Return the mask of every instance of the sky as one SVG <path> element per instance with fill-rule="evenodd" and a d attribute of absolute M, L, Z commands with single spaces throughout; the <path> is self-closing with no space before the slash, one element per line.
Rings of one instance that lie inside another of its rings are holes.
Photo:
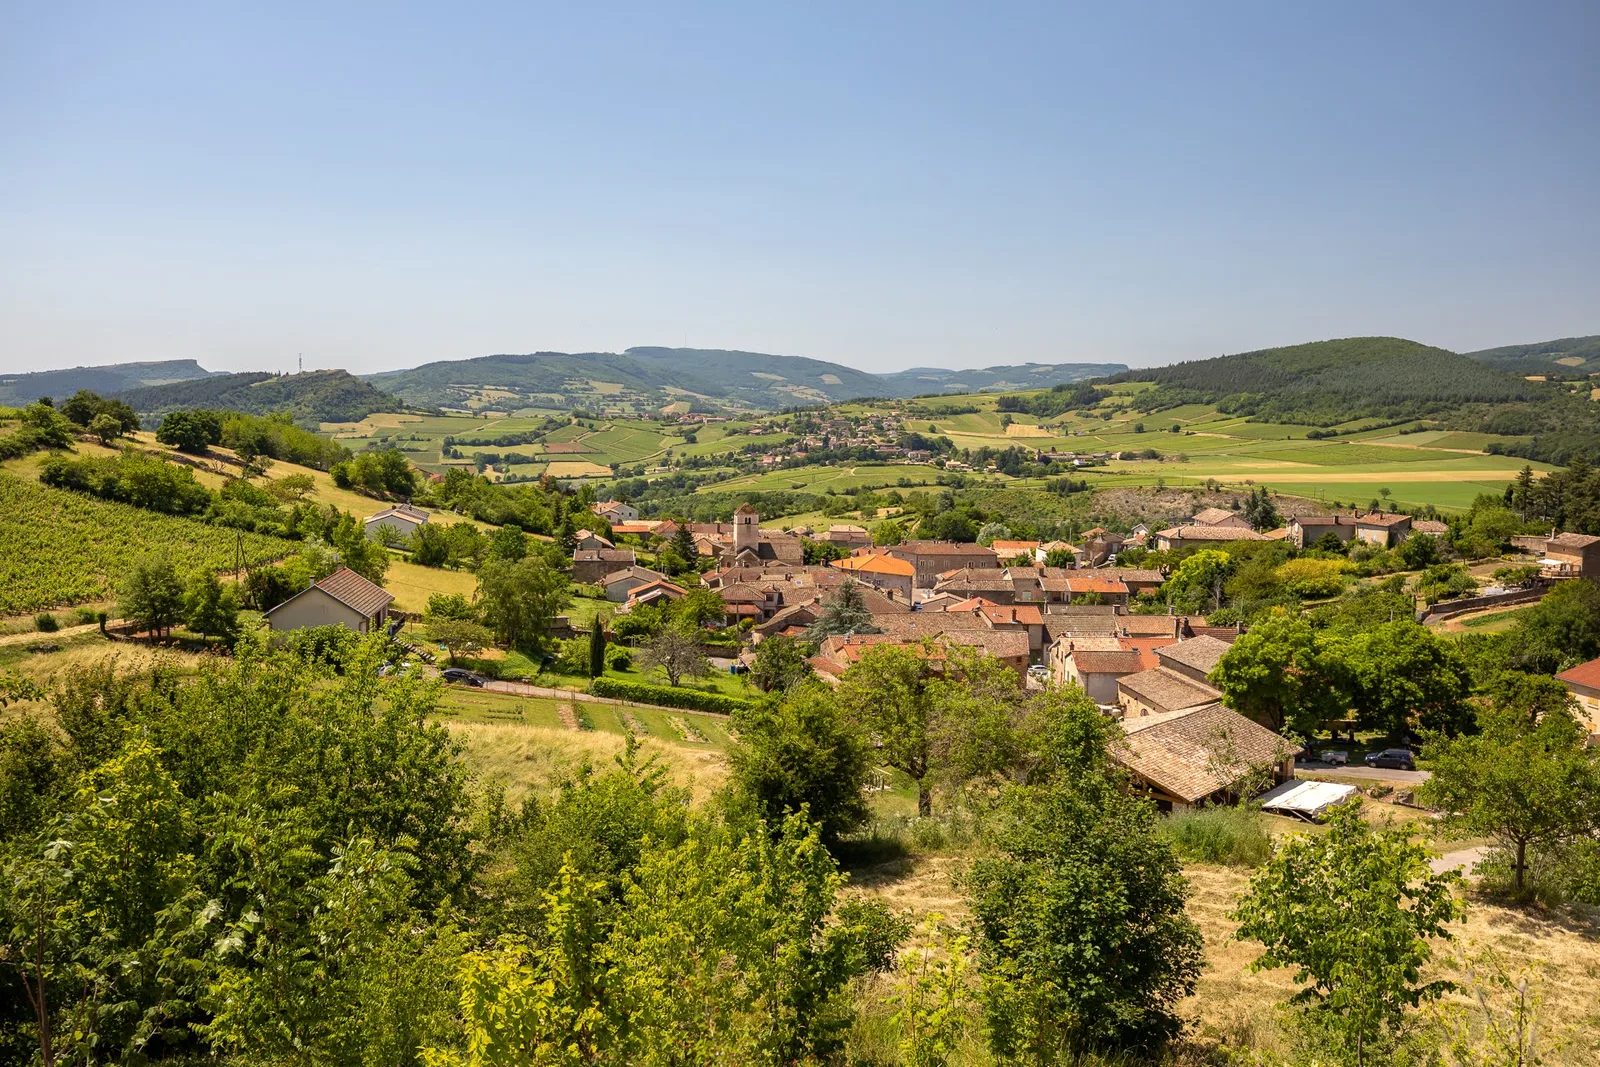
<path fill-rule="evenodd" d="M 501 352 L 619 350 L 635 344 L 735 348 L 826 358 L 868 370 L 1086 360 L 1148 365 L 1331 337 L 1389 333 L 1461 350 L 1600 332 L 1600 5 L 1593 2 L 1162 3 L 461 4 L 0 3 L 0 370 L 188 357 L 217 370 L 341 367 L 366 372 Z"/>

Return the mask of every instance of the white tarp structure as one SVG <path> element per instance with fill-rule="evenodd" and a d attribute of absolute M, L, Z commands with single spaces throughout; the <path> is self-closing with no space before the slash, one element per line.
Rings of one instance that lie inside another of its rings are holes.
<path fill-rule="evenodd" d="M 1291 780 L 1277 786 L 1260 796 L 1258 800 L 1263 810 L 1294 816 L 1313 821 L 1326 809 L 1345 801 L 1358 791 L 1354 786 L 1327 782 Z"/>

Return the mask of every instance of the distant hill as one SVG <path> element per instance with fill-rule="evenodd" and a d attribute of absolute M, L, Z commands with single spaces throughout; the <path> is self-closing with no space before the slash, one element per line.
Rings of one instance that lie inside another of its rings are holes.
<path fill-rule="evenodd" d="M 135 388 L 206 378 L 218 373 L 206 370 L 192 359 L 126 363 L 0 375 L 0 404 L 15 406 L 30 403 L 43 397 L 62 400 L 83 388 L 105 396 Z"/>
<path fill-rule="evenodd" d="M 916 368 L 880 376 L 891 388 L 886 395 L 905 397 L 933 393 L 957 393 L 1033 389 L 1061 384 L 1071 384 L 1128 371 L 1126 364 L 1112 363 L 1057 364 L 1026 363 L 975 369 Z"/>
<path fill-rule="evenodd" d="M 1577 378 L 1600 373 L 1600 334 L 1528 344 L 1507 346 L 1465 353 L 1467 357 L 1505 371 L 1521 375 L 1540 374 L 1554 377 Z"/>
<path fill-rule="evenodd" d="M 375 412 L 403 410 L 406 404 L 343 370 L 318 370 L 292 374 L 253 372 L 223 375 L 121 391 L 118 395 L 143 416 L 157 416 L 176 409 L 204 408 L 225 409 L 254 414 L 268 414 L 287 410 L 299 423 L 358 421 Z"/>
<path fill-rule="evenodd" d="M 967 371 L 929 369 L 877 375 L 823 360 L 734 350 L 645 347 L 628 348 L 624 353 L 556 353 L 505 354 L 430 363 L 419 367 L 367 376 L 373 385 L 423 406 L 485 408 L 614 406 L 625 400 L 645 409 L 680 400 L 711 407 L 770 409 L 872 397 L 904 397 L 925 393 L 1050 386 L 1060 381 L 1073 382 L 1125 369 L 1115 364 L 1032 364 Z"/>
<path fill-rule="evenodd" d="M 1220 410 L 1268 421 L 1327 426 L 1362 418 L 1408 419 L 1457 412 L 1465 405 L 1514 403 L 1537 398 L 1541 387 L 1461 355 L 1406 339 L 1387 337 L 1357 337 L 1309 343 L 1125 372 L 1111 380 L 1156 382 L 1156 388 L 1140 394 L 1137 406 L 1151 411 L 1193 402 L 1215 404 Z"/>

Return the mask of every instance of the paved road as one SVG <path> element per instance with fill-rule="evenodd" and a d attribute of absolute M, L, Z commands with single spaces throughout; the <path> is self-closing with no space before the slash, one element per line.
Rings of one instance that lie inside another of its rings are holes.
<path fill-rule="evenodd" d="M 1296 771 L 1297 777 L 1309 777 L 1337 781 L 1376 781 L 1399 785 L 1415 785 L 1427 781 L 1431 776 L 1430 772 L 1419 770 L 1410 771 L 1394 769 L 1371 768 L 1364 765 L 1355 765 L 1341 767 L 1308 762 L 1297 763 Z"/>

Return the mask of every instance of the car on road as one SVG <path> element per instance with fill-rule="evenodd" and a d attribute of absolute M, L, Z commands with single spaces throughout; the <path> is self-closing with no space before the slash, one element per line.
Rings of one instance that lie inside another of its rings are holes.
<path fill-rule="evenodd" d="M 1396 769 L 1411 771 L 1415 769 L 1415 763 L 1413 754 L 1410 750 L 1403 748 L 1391 748 L 1367 754 L 1364 758 L 1366 765 L 1373 768 Z"/>
<path fill-rule="evenodd" d="M 457 668 L 448 668 L 441 672 L 441 676 L 447 683 L 467 685 L 473 687 L 483 687 L 484 679 L 468 670 Z"/>

